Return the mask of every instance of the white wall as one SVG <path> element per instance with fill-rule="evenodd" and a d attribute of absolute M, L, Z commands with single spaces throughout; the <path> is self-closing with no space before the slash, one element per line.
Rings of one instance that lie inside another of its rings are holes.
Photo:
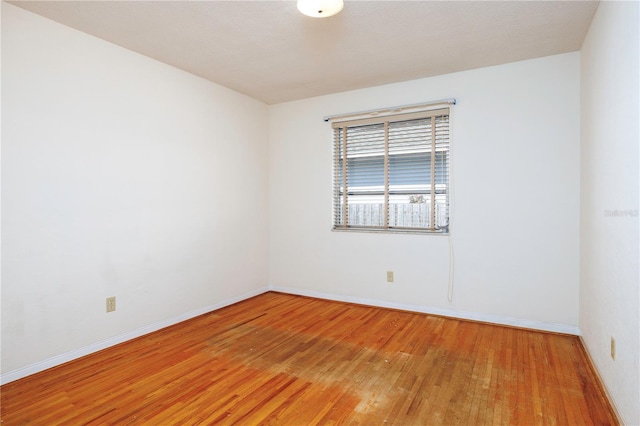
<path fill-rule="evenodd" d="M 113 343 L 116 336 L 132 337 L 138 331 L 152 328 L 266 290 L 268 279 L 268 125 L 267 105 L 189 74 L 63 26 L 2 2 L 2 372 L 25 373 L 61 361 L 100 347 L 99 342 Z M 117 312 L 105 313 L 105 297 L 117 296 Z"/>
<path fill-rule="evenodd" d="M 639 190 L 639 62 L 639 2 L 601 2 L 581 51 L 582 112 L 581 239 L 580 326 L 585 343 L 624 422 L 629 425 L 640 425 L 640 315 L 639 234 L 638 200 Z M 615 361 L 610 356 L 610 337 L 616 339 L 617 353 Z"/>
<path fill-rule="evenodd" d="M 298 293 L 398 307 L 577 333 L 578 313 L 579 247 L 580 83 L 579 52 L 561 55 L 270 106 L 270 287 Z M 451 229 L 455 255 L 454 302 L 447 301 L 449 258 L 447 237 L 438 236 L 331 232 L 332 162 L 330 126 L 321 119 L 326 115 L 448 98 L 457 97 L 458 103 L 452 110 L 452 152 L 455 211 Z M 386 283 L 386 270 L 394 270 L 396 283 Z"/>

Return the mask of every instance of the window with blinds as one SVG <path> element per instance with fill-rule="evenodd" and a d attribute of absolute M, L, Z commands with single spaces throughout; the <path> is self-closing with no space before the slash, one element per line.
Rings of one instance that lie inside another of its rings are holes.
<path fill-rule="evenodd" d="M 334 152 L 334 230 L 400 231 L 427 233 L 448 233 L 449 219 L 449 108 L 332 123 Z"/>

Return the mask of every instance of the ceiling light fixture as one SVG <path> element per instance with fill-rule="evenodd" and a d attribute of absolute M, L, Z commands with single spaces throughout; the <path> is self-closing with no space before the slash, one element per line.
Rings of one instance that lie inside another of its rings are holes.
<path fill-rule="evenodd" d="M 343 8 L 344 4 L 343 0 L 297 0 L 297 7 L 300 12 L 308 16 L 318 18 L 328 17 L 338 14 Z"/>

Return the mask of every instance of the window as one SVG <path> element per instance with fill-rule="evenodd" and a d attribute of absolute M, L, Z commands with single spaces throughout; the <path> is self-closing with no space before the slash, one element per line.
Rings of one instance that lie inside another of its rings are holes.
<path fill-rule="evenodd" d="M 372 118 L 332 122 L 334 153 L 334 198 L 333 202 L 334 220 L 334 230 L 398 231 L 428 233 L 448 233 L 449 217 L 449 108 Z"/>

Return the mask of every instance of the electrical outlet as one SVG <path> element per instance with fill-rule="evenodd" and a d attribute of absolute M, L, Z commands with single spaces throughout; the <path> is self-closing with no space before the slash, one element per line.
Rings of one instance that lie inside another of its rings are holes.
<path fill-rule="evenodd" d="M 387 271 L 387 282 L 392 283 L 390 282 L 394 282 L 394 275 L 393 271 Z"/>
<path fill-rule="evenodd" d="M 106 300 L 106 312 L 112 312 L 116 310 L 116 298 L 114 297 L 108 297 Z"/>
<path fill-rule="evenodd" d="M 616 351 L 615 340 L 612 336 L 611 338 L 610 345 L 610 349 L 611 357 L 614 361 L 615 359 Z"/>

